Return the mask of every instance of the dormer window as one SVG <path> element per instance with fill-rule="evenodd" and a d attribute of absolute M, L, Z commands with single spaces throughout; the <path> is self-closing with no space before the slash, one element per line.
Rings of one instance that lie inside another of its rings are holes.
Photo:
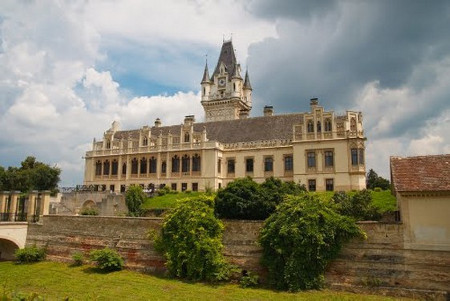
<path fill-rule="evenodd" d="M 317 132 L 321 132 L 321 123 L 319 120 L 317 123 Z"/>
<path fill-rule="evenodd" d="M 108 140 L 106 140 L 106 149 L 110 149 L 111 147 L 111 142 L 108 138 Z"/>
<path fill-rule="evenodd" d="M 184 142 L 188 143 L 189 141 L 190 143 L 190 134 L 186 132 L 184 136 Z"/>
<path fill-rule="evenodd" d="M 331 132 L 332 130 L 332 124 L 330 119 L 328 117 L 325 121 L 325 132 Z"/>
<path fill-rule="evenodd" d="M 356 130 L 356 118 L 354 117 L 351 118 L 350 126 L 350 130 L 353 132 L 357 131 Z"/>
<path fill-rule="evenodd" d="M 148 146 L 148 139 L 149 138 L 145 137 L 143 139 L 142 145 L 143 143 L 143 146 Z"/>

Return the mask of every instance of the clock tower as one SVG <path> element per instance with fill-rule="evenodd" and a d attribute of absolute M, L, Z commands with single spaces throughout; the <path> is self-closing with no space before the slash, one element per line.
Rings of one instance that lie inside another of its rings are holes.
<path fill-rule="evenodd" d="M 202 98 L 201 103 L 205 112 L 205 121 L 208 122 L 226 120 L 232 120 L 242 118 L 246 118 L 249 114 L 252 107 L 251 93 L 253 92 L 247 71 L 244 80 L 241 76 L 241 65 L 237 63 L 232 41 L 223 41 L 220 55 L 216 66 L 214 72 L 211 77 L 209 76 L 208 65 L 206 64 L 201 84 L 202 90 Z"/>

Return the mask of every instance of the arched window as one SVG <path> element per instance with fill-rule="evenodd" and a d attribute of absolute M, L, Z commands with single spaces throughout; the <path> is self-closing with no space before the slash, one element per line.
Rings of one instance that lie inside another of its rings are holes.
<path fill-rule="evenodd" d="M 132 167 L 131 165 L 131 174 L 137 174 L 138 172 L 138 162 L 137 158 L 133 158 L 132 162 L 131 163 Z"/>
<path fill-rule="evenodd" d="M 102 169 L 102 165 L 101 161 L 97 161 L 95 165 L 95 174 L 96 176 L 100 176 L 101 174 Z"/>
<path fill-rule="evenodd" d="M 150 173 L 156 173 L 157 171 L 157 159 L 155 157 L 151 157 L 149 161 Z"/>
<path fill-rule="evenodd" d="M 106 160 L 103 164 L 103 175 L 109 175 L 110 169 L 110 164 L 109 160 Z"/>
<path fill-rule="evenodd" d="M 184 135 L 184 142 L 190 142 L 190 135 L 187 131 Z"/>
<path fill-rule="evenodd" d="M 178 156 L 176 154 L 172 159 L 172 172 L 179 172 L 180 168 L 180 160 Z"/>
<path fill-rule="evenodd" d="M 117 175 L 118 173 L 118 163 L 116 159 L 115 158 L 112 162 L 112 173 L 110 174 L 114 175 Z"/>
<path fill-rule="evenodd" d="M 312 120 L 309 120 L 307 124 L 307 132 L 310 133 L 314 132 L 314 125 Z"/>
<path fill-rule="evenodd" d="M 146 174 L 147 172 L 147 160 L 146 158 L 142 158 L 140 162 L 140 174 Z"/>
<path fill-rule="evenodd" d="M 328 117 L 325 121 L 325 131 L 328 132 L 332 131 L 332 124 L 330 119 Z"/>
<path fill-rule="evenodd" d="M 350 126 L 350 130 L 353 132 L 357 131 L 356 130 L 356 120 L 353 116 L 351 119 Z"/>
<path fill-rule="evenodd" d="M 201 162 L 200 158 L 201 159 L 199 155 L 197 154 L 195 154 L 192 158 L 192 171 L 195 172 L 199 172 L 201 169 Z"/>
<path fill-rule="evenodd" d="M 190 170 L 190 157 L 188 155 L 184 155 L 182 158 L 182 172 L 189 172 Z"/>
<path fill-rule="evenodd" d="M 317 123 L 317 132 L 321 132 L 321 123 L 319 120 Z"/>
<path fill-rule="evenodd" d="M 122 174 L 125 175 L 126 175 L 127 171 L 127 164 L 125 163 L 123 163 L 122 168 Z"/>

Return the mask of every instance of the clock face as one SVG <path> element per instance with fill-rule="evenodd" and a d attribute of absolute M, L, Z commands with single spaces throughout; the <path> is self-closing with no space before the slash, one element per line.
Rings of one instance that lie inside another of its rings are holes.
<path fill-rule="evenodd" d="M 224 86 L 225 84 L 225 79 L 224 78 L 220 78 L 218 81 L 219 86 Z"/>

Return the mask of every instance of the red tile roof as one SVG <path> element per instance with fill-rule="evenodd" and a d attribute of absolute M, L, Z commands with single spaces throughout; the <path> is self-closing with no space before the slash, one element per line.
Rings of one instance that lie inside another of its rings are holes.
<path fill-rule="evenodd" d="M 404 158 L 400 157 L 391 157 L 390 162 L 391 174 L 394 190 L 398 192 L 441 191 L 450 191 L 450 154 L 443 155 L 434 155 L 426 156 L 408 157 Z"/>

